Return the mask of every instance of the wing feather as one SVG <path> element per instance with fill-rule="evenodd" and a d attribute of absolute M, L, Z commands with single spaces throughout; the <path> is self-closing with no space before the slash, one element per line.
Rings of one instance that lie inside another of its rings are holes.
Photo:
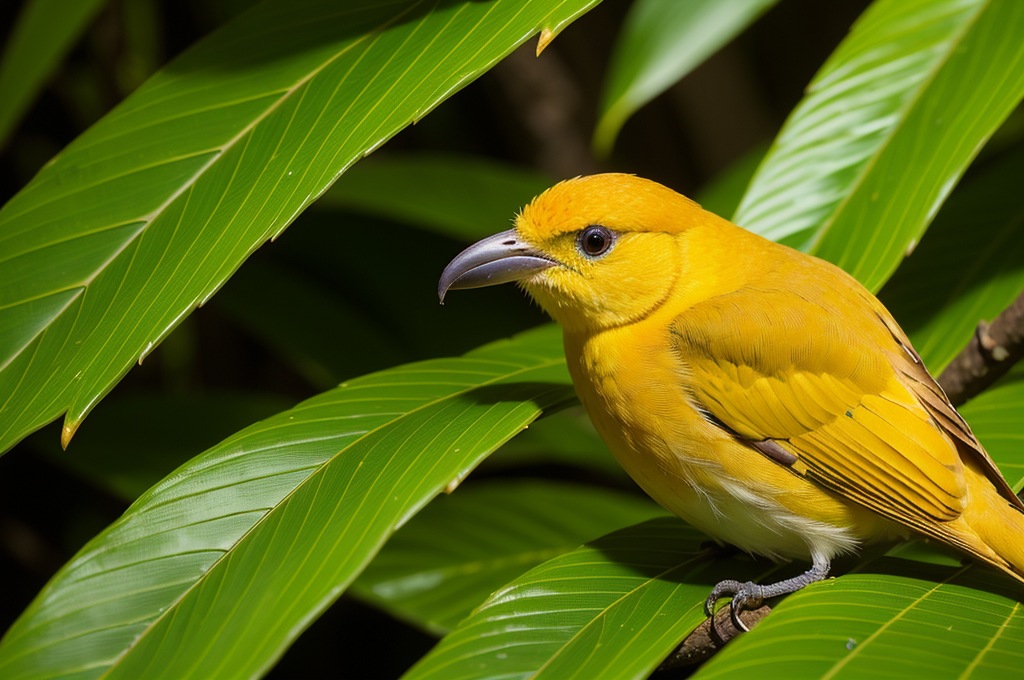
<path fill-rule="evenodd" d="M 959 517 L 966 490 L 960 449 L 966 445 L 989 457 L 929 375 L 897 326 L 874 300 L 881 313 L 862 299 L 846 300 L 842 314 L 835 304 L 844 302 L 841 293 L 832 292 L 828 301 L 765 287 L 743 289 L 693 306 L 677 318 L 671 332 L 695 403 L 737 435 L 752 442 L 771 440 L 798 460 L 787 467 L 852 500 L 924 532 L 945 537 L 937 524 Z M 785 310 L 785 323 L 771 323 L 765 310 Z M 757 315 L 742 311 L 760 309 Z"/>
<path fill-rule="evenodd" d="M 946 433 L 956 439 L 956 445 L 960 455 L 968 457 L 996 487 L 1009 504 L 1024 512 L 1024 502 L 1014 492 L 1000 472 L 998 467 L 974 435 L 968 424 L 958 412 L 939 385 L 927 370 L 916 351 L 912 347 L 908 338 L 878 301 L 872 298 L 873 303 L 878 306 L 876 313 L 893 338 L 910 358 L 902 357 L 893 362 L 906 385 L 921 402 L 937 425 Z"/>

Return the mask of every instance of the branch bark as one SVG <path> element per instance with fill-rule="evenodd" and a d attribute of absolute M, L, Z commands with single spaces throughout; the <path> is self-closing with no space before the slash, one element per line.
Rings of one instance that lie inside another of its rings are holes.
<path fill-rule="evenodd" d="M 667 670 L 701 664 L 718 652 L 726 644 L 742 632 L 733 625 L 728 605 L 718 610 L 714 618 L 714 626 L 711 625 L 712 619 L 706 619 L 686 637 L 671 655 L 664 660 L 658 670 Z M 740 619 L 749 629 L 753 628 L 772 611 L 768 605 L 762 605 L 759 609 L 741 611 Z"/>
<path fill-rule="evenodd" d="M 984 321 L 980 322 L 972 339 L 939 376 L 938 381 L 955 407 L 961 405 L 987 388 L 1010 370 L 1015 363 L 1024 357 L 1024 293 L 1023 293 L 990 324 Z"/>

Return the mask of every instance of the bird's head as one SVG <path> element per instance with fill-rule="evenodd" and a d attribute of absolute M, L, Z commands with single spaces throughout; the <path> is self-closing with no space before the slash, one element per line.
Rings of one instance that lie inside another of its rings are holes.
<path fill-rule="evenodd" d="M 678 236 L 707 214 L 687 198 L 655 182 L 624 174 L 601 174 L 562 181 L 539 196 L 518 215 L 515 228 L 484 239 L 464 250 L 443 271 L 438 291 L 442 301 L 448 290 L 482 287 L 516 280 L 561 326 L 574 331 L 590 331 L 627 324 L 644 317 L 666 300 L 684 271 L 683 255 L 678 245 Z"/>

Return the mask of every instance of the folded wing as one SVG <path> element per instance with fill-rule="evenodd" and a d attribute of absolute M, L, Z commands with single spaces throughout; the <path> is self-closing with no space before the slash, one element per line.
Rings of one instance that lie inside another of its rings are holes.
<path fill-rule="evenodd" d="M 942 525 L 960 516 L 966 499 L 963 455 L 971 458 L 1011 504 L 1021 505 L 988 456 L 922 364 L 902 332 L 878 301 L 862 290 L 826 290 L 799 294 L 769 284 L 747 288 L 700 303 L 679 316 L 671 329 L 694 404 L 739 438 L 767 453 L 780 448 L 790 455 L 770 455 L 779 463 L 845 497 L 926 534 L 960 544 Z"/>

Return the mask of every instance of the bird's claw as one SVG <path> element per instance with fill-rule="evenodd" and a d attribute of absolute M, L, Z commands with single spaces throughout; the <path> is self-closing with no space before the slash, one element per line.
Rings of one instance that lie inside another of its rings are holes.
<path fill-rule="evenodd" d="M 723 597 L 731 596 L 730 611 L 730 616 L 734 626 L 745 633 L 750 631 L 740 618 L 740 613 L 746 609 L 755 609 L 763 603 L 763 595 L 762 586 L 749 581 L 744 583 L 733 580 L 723 580 L 716 585 L 705 602 L 705 614 L 709 617 L 713 617 L 717 601 Z"/>

